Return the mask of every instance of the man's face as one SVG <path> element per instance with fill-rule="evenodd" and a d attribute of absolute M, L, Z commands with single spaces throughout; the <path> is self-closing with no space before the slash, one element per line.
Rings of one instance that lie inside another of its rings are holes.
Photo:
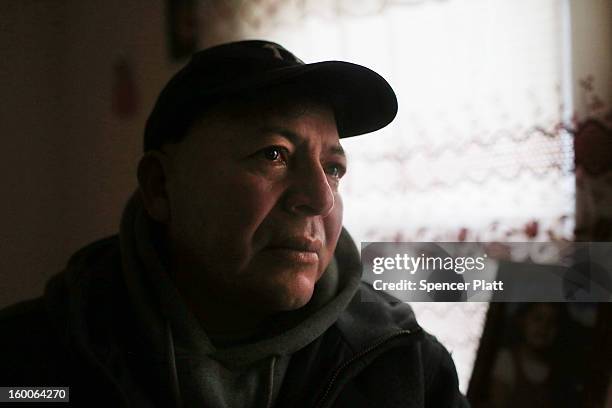
<path fill-rule="evenodd" d="M 339 181 L 346 169 L 346 159 L 340 146 L 334 115 L 330 107 L 315 103 L 286 100 L 279 103 L 230 109 L 224 108 L 207 115 L 194 125 L 183 141 L 169 147 L 173 149 L 167 179 L 170 214 L 168 226 L 175 273 L 203 296 L 240 305 L 256 305 L 269 312 L 296 309 L 306 304 L 311 298 L 315 284 L 331 261 L 341 229 L 343 206 L 338 190 Z"/>

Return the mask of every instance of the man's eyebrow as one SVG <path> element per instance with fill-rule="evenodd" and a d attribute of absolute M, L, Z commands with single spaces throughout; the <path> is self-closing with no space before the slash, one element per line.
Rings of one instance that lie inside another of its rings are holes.
<path fill-rule="evenodd" d="M 259 129 L 263 133 L 274 133 L 285 137 L 293 143 L 296 144 L 300 141 L 307 138 L 288 129 L 280 127 L 274 126 L 266 126 Z M 334 145 L 327 149 L 330 154 L 336 154 L 341 156 L 346 157 L 345 151 L 339 143 Z"/>
<path fill-rule="evenodd" d="M 272 133 L 280 135 L 290 140 L 292 143 L 296 144 L 302 140 L 306 138 L 288 129 L 282 127 L 274 126 L 265 126 L 260 129 L 260 134 L 268 134 Z"/>
<path fill-rule="evenodd" d="M 330 153 L 340 155 L 344 157 L 347 157 L 343 148 L 340 144 L 336 144 L 329 149 Z"/>

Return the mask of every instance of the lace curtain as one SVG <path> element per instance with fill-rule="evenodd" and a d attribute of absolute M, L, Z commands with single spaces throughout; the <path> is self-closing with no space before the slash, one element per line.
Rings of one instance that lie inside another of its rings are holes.
<path fill-rule="evenodd" d="M 568 0 L 269 0 L 235 1 L 205 1 L 202 13 L 208 24 L 202 39 L 206 46 L 231 39 L 264 38 L 281 43 L 306 62 L 334 59 L 346 60 L 368 66 L 388 79 L 399 97 L 399 114 L 393 124 L 373 135 L 343 140 L 349 159 L 349 172 L 341 184 L 345 205 L 345 224 L 357 241 L 512 241 L 572 239 L 574 224 L 575 183 L 571 123 L 573 109 Z M 488 304 L 465 304 L 413 304 L 420 322 L 451 350 L 458 368 L 461 390 L 466 391 Z"/>

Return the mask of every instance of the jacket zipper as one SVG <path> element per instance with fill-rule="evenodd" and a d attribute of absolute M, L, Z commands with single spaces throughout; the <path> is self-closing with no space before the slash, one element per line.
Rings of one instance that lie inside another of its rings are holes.
<path fill-rule="evenodd" d="M 349 366 L 358 360 L 381 347 L 386 343 L 396 338 L 401 336 L 414 334 L 416 330 L 415 331 L 404 329 L 384 337 L 375 342 L 346 361 L 337 368 L 326 388 L 324 393 L 315 407 L 322 408 L 340 374 Z"/>

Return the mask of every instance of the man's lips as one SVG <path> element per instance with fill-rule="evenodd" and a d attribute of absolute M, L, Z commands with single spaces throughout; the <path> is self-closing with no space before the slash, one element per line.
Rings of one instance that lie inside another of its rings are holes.
<path fill-rule="evenodd" d="M 322 242 L 321 240 L 304 236 L 292 236 L 280 240 L 274 241 L 264 248 L 265 251 L 270 253 L 277 257 L 298 263 L 318 263 L 319 259 L 319 254 L 322 247 Z"/>

